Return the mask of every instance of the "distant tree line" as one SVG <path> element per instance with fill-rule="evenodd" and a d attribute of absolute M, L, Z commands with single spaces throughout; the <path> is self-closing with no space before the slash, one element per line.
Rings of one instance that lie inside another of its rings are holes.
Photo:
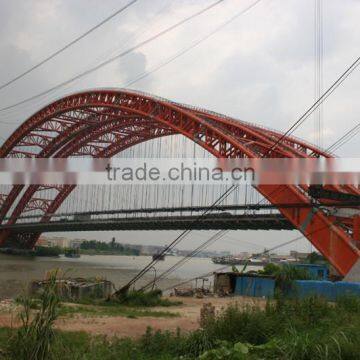
<path fill-rule="evenodd" d="M 80 250 L 90 251 L 97 252 L 109 253 L 138 256 L 141 252 L 137 249 L 131 248 L 132 247 L 121 245 L 123 244 L 116 243 L 114 237 L 110 243 L 109 243 L 93 240 L 83 241 L 80 245 Z"/>

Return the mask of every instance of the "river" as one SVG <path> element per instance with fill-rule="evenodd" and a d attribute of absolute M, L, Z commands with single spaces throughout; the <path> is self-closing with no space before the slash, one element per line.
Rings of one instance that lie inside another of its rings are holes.
<path fill-rule="evenodd" d="M 0 299 L 14 297 L 25 291 L 28 287 L 29 282 L 36 280 L 43 279 L 48 271 L 54 269 L 58 269 L 68 277 L 100 277 L 112 281 L 116 287 L 124 285 L 146 265 L 151 261 L 151 257 L 143 256 L 89 255 L 83 255 L 79 258 L 75 259 L 69 258 L 62 256 L 58 258 L 42 257 L 23 257 L 0 254 Z M 210 258 L 191 258 L 185 265 L 179 268 L 166 279 L 162 280 L 159 284 L 160 288 L 165 288 L 177 284 L 183 280 L 188 279 L 214 271 L 225 266 L 213 264 Z M 167 256 L 164 261 L 159 261 L 156 265 L 156 271 L 158 275 L 160 274 L 181 259 L 181 257 Z M 154 271 L 152 268 L 147 275 L 138 282 L 138 287 L 154 279 Z"/>

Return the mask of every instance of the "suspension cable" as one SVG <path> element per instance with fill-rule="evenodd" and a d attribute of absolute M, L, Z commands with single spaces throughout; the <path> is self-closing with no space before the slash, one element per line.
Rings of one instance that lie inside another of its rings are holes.
<path fill-rule="evenodd" d="M 309 107 L 301 117 L 291 125 L 291 127 L 260 157 L 263 158 L 271 153 L 285 138 L 287 136 L 293 133 L 298 127 L 302 125 L 311 114 L 331 95 L 336 88 L 340 86 L 343 82 L 357 67 L 360 63 L 360 57 L 358 57 L 340 76 L 323 94 L 313 105 Z M 229 196 L 239 185 L 231 185 L 210 207 L 195 220 L 195 222 L 200 221 L 202 217 L 213 209 L 213 207 L 220 203 L 224 199 L 224 195 Z M 154 260 L 146 266 L 132 279 L 122 288 L 118 291 L 126 290 L 135 282 L 147 272 L 151 266 L 159 260 Z M 174 241 L 161 252 L 161 255 L 163 255 L 180 241 L 192 231 L 188 229 L 182 232 Z M 277 192 L 277 189 L 273 190 Z"/>
<path fill-rule="evenodd" d="M 356 125 L 330 146 L 328 148 L 326 151 L 331 151 L 332 148 L 336 147 L 336 150 L 342 146 L 348 141 L 356 135 L 360 130 L 360 123 L 359 123 Z M 184 264 L 181 260 L 169 269 L 160 275 L 156 280 L 160 280 L 164 276 L 168 275 Z M 195 248 L 194 253 L 191 257 L 197 254 L 197 253 L 210 245 L 206 245 L 214 238 L 212 237 L 204 243 L 196 249 Z M 283 244 L 284 245 L 279 245 L 267 251 L 267 252 L 275 250 L 280 247 L 284 246 L 298 240 L 299 238 L 294 239 L 289 241 Z M 220 237 L 215 239 L 211 244 L 226 235 L 230 231 L 228 230 Z M 261 199 L 256 205 L 260 206 L 260 203 L 265 199 Z M 150 284 L 148 284 L 141 289 L 145 289 Z M 349 202 L 343 205 L 349 206 Z M 348 139 L 345 143 L 343 139 Z M 354 203 L 354 205 L 358 205 L 358 203 Z M 278 188 L 274 190 L 278 191 Z M 216 235 L 220 233 L 220 230 Z M 189 260 L 188 258 L 185 262 Z M 196 278 L 192 279 L 195 280 Z M 339 204 L 334 204 L 337 205 Z"/>

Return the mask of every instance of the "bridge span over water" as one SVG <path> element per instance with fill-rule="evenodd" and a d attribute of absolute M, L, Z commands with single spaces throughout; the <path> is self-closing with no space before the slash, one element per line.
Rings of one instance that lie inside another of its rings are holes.
<path fill-rule="evenodd" d="M 207 110 L 177 103 L 147 94 L 125 89 L 98 89 L 65 96 L 40 110 L 21 124 L 0 148 L 0 158 L 26 157 L 31 158 L 62 158 L 75 157 L 111 158 L 139 144 L 176 135 L 184 137 L 216 158 L 260 158 L 264 157 L 281 158 L 329 158 L 333 155 L 293 136 L 285 136 L 281 132 L 232 118 Z M 315 204 L 327 205 L 328 199 L 316 198 L 310 193 L 308 185 L 257 185 L 256 190 L 268 202 L 278 208 L 281 215 L 293 228 L 298 230 L 324 255 L 340 274 L 345 275 L 360 266 L 360 217 L 357 212 L 352 215 L 341 216 L 310 205 Z M 18 219 L 27 214 L 34 212 L 43 215 L 37 220 L 43 224 L 50 222 L 52 217 L 75 189 L 74 185 L 61 185 L 41 184 L 28 186 L 17 184 L 1 191 L 0 198 L 0 245 L 10 242 L 22 243 L 24 247 L 32 248 L 45 228 L 34 224 L 32 229 L 23 227 L 21 231 L 15 230 Z M 360 196 L 359 187 L 347 186 L 328 186 L 327 190 L 351 196 Z M 172 226 L 190 226 L 185 217 Z M 297 208 L 280 207 L 281 204 L 295 204 L 304 205 Z M 220 218 L 223 227 L 231 222 Z M 49 228 L 63 225 L 49 223 Z"/>
<path fill-rule="evenodd" d="M 78 231 L 142 230 L 184 230 L 188 229 L 195 230 L 218 230 L 222 229 L 237 230 L 291 230 L 295 229 L 293 224 L 280 214 L 265 214 L 259 215 L 253 214 L 249 215 L 219 214 L 210 214 L 202 217 L 200 222 L 198 215 L 166 216 L 145 216 L 125 218 L 116 218 L 77 220 L 64 218 L 56 221 L 52 221 L 43 223 L 39 222 L 28 222 L 9 225 L 1 225 L 0 230 L 10 230 L 15 233 L 67 232 Z"/>

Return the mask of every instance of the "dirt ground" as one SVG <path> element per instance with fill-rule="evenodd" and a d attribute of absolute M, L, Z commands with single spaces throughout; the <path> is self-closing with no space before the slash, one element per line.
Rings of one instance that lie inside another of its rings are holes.
<path fill-rule="evenodd" d="M 56 320 L 55 328 L 66 331 L 83 331 L 95 335 L 99 335 L 137 338 L 144 334 L 148 325 L 155 330 L 164 330 L 175 331 L 178 327 L 183 332 L 192 331 L 199 327 L 200 310 L 204 303 L 211 303 L 217 311 L 231 303 L 236 303 L 240 306 L 256 305 L 261 306 L 265 306 L 265 300 L 244 297 L 210 298 L 196 299 L 198 298 L 172 297 L 171 300 L 183 301 L 182 305 L 170 307 L 161 307 L 151 308 L 151 310 L 166 311 L 180 314 L 180 316 L 171 318 L 148 317 L 130 318 L 119 316 L 104 316 L 100 317 L 84 316 L 76 314 L 72 317 L 63 317 Z M 0 305 L 0 327 L 15 327 L 19 325 L 17 317 L 17 309 L 8 302 L 3 301 Z"/>

